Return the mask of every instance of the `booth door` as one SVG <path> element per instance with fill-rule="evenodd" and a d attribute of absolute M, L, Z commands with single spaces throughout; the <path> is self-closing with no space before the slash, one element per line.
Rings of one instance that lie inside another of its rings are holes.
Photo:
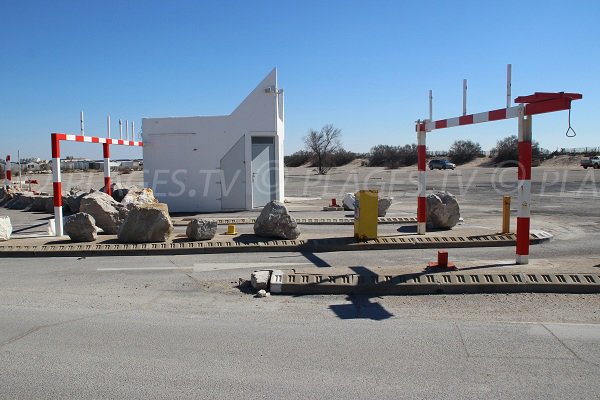
<path fill-rule="evenodd" d="M 262 207 L 275 198 L 276 192 L 275 187 L 276 183 L 275 170 L 275 149 L 273 137 L 252 137 L 252 169 L 251 173 L 252 185 L 252 199 L 253 207 Z"/>

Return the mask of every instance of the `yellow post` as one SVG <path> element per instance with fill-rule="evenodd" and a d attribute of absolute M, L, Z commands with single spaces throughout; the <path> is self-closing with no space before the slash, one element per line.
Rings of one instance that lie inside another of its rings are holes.
<path fill-rule="evenodd" d="M 355 239 L 360 240 L 368 240 L 377 238 L 378 218 L 378 190 L 361 190 L 356 193 L 357 208 L 355 206 L 354 235 Z"/>
<path fill-rule="evenodd" d="M 511 196 L 503 196 L 503 203 L 502 224 L 502 233 L 505 234 L 510 233 L 510 214 Z"/>

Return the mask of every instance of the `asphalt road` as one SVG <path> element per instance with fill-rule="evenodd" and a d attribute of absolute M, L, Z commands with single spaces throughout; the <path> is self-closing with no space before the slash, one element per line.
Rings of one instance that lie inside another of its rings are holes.
<path fill-rule="evenodd" d="M 3 259 L 0 268 L 0 398 L 241 398 L 357 398 L 471 399 L 490 398 L 597 398 L 600 388 L 600 296 L 541 294 L 389 297 L 381 298 L 333 296 L 271 297 L 261 300 L 236 288 L 239 277 L 247 278 L 251 269 L 279 265 L 301 265 L 314 256 L 291 253 L 276 253 L 267 255 L 233 255 L 108 258 Z M 346 261 L 350 253 L 329 253 L 309 262 L 332 264 Z M 374 252 L 369 254 L 389 264 L 404 252 Z"/>
<path fill-rule="evenodd" d="M 552 398 L 595 399 L 600 391 L 600 296 L 544 294 L 383 297 L 309 296 L 256 298 L 237 287 L 239 277 L 247 279 L 252 269 L 312 265 L 321 269 L 331 266 L 395 266 L 423 264 L 436 258 L 433 250 L 403 250 L 312 254 L 284 253 L 145 257 L 0 259 L 0 398 L 234 398 L 407 398 L 411 399 Z M 552 242 L 531 247 L 532 264 L 551 268 L 600 269 L 600 211 L 598 207 L 600 170 L 534 168 L 532 227 L 549 231 L 556 236 Z M 364 187 L 374 187 L 396 198 L 390 216 L 415 216 L 415 183 L 410 180 L 414 170 L 361 169 L 356 173 L 335 170 L 326 177 L 308 176 L 301 168 L 287 174 L 286 195 L 305 199 L 288 204 L 297 216 L 314 216 L 328 199 Z M 500 225 L 501 195 L 513 193 L 516 171 L 461 167 L 455 171 L 428 172 L 428 189 L 446 189 L 458 195 L 466 225 L 491 227 Z M 458 263 L 501 264 L 514 262 L 514 247 L 498 248 L 451 249 L 449 258 Z M 48 215 L 5 210 L 21 234 L 43 232 Z M 304 228 L 322 233 L 325 227 Z M 257 215 L 248 211 L 233 216 Z M 332 228 L 352 231 L 350 226 Z"/>

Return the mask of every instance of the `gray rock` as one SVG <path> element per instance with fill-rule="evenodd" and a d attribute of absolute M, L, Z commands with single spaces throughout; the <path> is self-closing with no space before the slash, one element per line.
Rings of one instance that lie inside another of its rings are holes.
<path fill-rule="evenodd" d="M 34 202 L 34 197 L 32 193 L 28 193 L 16 192 L 13 198 L 7 203 L 5 205 L 6 208 L 20 210 L 24 210 L 30 207 Z"/>
<path fill-rule="evenodd" d="M 387 211 L 391 205 L 393 200 L 393 198 L 389 197 L 391 198 L 379 198 L 378 201 L 378 217 L 385 217 L 387 212 Z"/>
<path fill-rule="evenodd" d="M 256 290 L 267 290 L 268 286 L 271 275 L 271 270 L 260 270 L 258 271 L 254 271 L 251 275 L 251 283 L 252 287 Z"/>
<path fill-rule="evenodd" d="M 268 296 L 268 292 L 267 294 L 266 290 L 262 289 L 260 290 L 259 290 L 256 296 L 256 297 L 260 298 L 264 298 Z"/>
<path fill-rule="evenodd" d="M 27 208 L 27 211 L 38 212 L 44 212 L 53 213 L 53 204 L 54 206 L 53 196 L 41 196 L 34 195 L 32 204 Z"/>
<path fill-rule="evenodd" d="M 77 192 L 78 191 L 71 191 L 63 197 L 63 205 L 72 213 L 80 213 L 80 207 L 81 201 L 83 197 L 89 194 L 89 193 L 81 191 Z"/>
<path fill-rule="evenodd" d="M 89 214 L 81 212 L 65 217 L 64 220 L 64 231 L 70 238 L 73 242 L 90 242 L 97 239 L 97 229 L 94 218 Z"/>
<path fill-rule="evenodd" d="M 342 204 L 345 210 L 347 211 L 351 211 L 355 210 L 355 206 L 356 198 L 354 193 L 346 193 L 346 194 L 343 199 Z"/>
<path fill-rule="evenodd" d="M 114 199 L 118 202 L 122 202 L 123 200 L 129 192 L 131 190 L 138 191 L 142 190 L 137 187 L 138 186 L 127 187 L 121 184 L 121 183 L 116 182 L 111 184 L 111 192 L 113 199 Z M 102 188 L 101 191 L 104 191 L 104 188 Z"/>
<path fill-rule="evenodd" d="M 129 212 L 127 218 L 121 226 L 118 232 L 118 237 L 119 241 L 127 243 L 166 242 L 173 230 L 173 225 L 169 215 L 167 205 L 163 203 L 156 203 L 154 204 L 148 204 L 134 205 Z"/>
<path fill-rule="evenodd" d="M 157 204 L 158 200 L 154 197 L 152 189 L 146 188 L 140 189 L 136 187 L 131 187 L 120 203 L 130 209 L 134 206 L 145 204 Z"/>
<path fill-rule="evenodd" d="M 0 241 L 5 241 L 9 240 L 12 234 L 12 226 L 10 218 L 7 216 L 0 216 Z"/>
<path fill-rule="evenodd" d="M 445 229 L 449 229 L 455 226 L 458 222 L 460 218 L 460 208 L 455 196 L 448 192 L 437 192 L 428 195 L 426 199 L 427 205 L 427 227 L 432 228 Z"/>
<path fill-rule="evenodd" d="M 254 231 L 256 235 L 264 237 L 273 237 L 287 239 L 296 239 L 300 234 L 297 224 L 293 217 L 289 214 L 287 209 L 284 204 L 278 201 L 270 201 L 264 208 L 254 224 Z"/>
<path fill-rule="evenodd" d="M 193 219 L 188 223 L 186 231 L 186 236 L 193 240 L 211 240 L 216 235 L 217 227 L 217 222 L 213 220 Z"/>
<path fill-rule="evenodd" d="M 80 211 L 91 215 L 96 220 L 96 225 L 106 233 L 111 234 L 116 234 L 127 216 L 128 210 L 110 196 L 102 192 L 96 191 L 85 196 L 81 199 L 80 206 Z"/>

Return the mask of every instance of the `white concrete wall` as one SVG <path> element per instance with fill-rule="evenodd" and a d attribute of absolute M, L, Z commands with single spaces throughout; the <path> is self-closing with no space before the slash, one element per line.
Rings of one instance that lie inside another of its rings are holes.
<path fill-rule="evenodd" d="M 245 173 L 240 177 L 246 186 L 246 209 L 252 208 L 251 151 L 251 136 L 275 136 L 275 158 L 279 164 L 276 173 L 276 198 L 283 201 L 283 96 L 264 92 L 267 87 L 277 87 L 277 72 L 274 68 L 267 76 L 229 116 L 194 117 L 146 118 L 142 120 L 145 186 L 152 187 L 159 201 L 167 203 L 172 212 L 208 212 L 221 211 L 221 179 L 220 160 L 241 137 L 245 137 Z"/>

